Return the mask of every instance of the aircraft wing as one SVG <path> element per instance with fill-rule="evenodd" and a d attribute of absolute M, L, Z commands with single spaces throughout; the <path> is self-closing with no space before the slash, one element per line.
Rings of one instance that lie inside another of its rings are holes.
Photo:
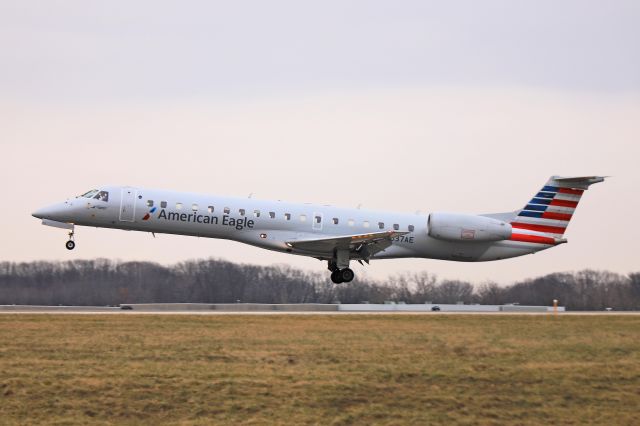
<path fill-rule="evenodd" d="M 319 253 L 325 253 L 331 256 L 336 249 L 347 249 L 351 252 L 356 253 L 364 260 L 366 261 L 374 254 L 389 247 L 392 243 L 393 238 L 402 235 L 408 234 L 408 231 L 385 231 L 362 234 L 357 234 L 310 239 L 292 240 L 286 242 L 287 246 L 304 251 Z"/>

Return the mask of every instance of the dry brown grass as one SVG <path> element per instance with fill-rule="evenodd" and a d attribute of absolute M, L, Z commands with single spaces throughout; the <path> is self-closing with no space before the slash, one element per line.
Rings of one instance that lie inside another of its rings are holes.
<path fill-rule="evenodd" d="M 640 401 L 640 317 L 449 316 L 442 315 L 352 316 L 164 316 L 0 315 L 0 424 L 222 424 L 444 424 L 637 424 Z"/>

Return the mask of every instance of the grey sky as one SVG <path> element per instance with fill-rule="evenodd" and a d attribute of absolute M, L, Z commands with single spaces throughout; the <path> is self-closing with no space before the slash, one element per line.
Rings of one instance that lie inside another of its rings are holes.
<path fill-rule="evenodd" d="M 226 2 L 82 1 L 1 2 L 0 10 L 0 47 L 1 51 L 0 92 L 11 97 L 57 101 L 144 99 L 198 97 L 204 98 L 271 95 L 276 93 L 426 85 L 485 86 L 506 85 L 540 87 L 555 89 L 614 91 L 637 90 L 640 85 L 640 25 L 640 4 L 636 1 L 466 1 L 437 2 L 421 1 L 333 1 L 315 2 L 287 1 Z"/>
<path fill-rule="evenodd" d="M 551 174 L 612 174 L 614 178 L 588 192 L 568 230 L 570 244 L 532 256 L 486 265 L 419 260 L 380 261 L 356 272 L 382 277 L 395 272 L 428 270 L 450 278 L 513 280 L 549 272 L 594 267 L 626 273 L 638 269 L 636 248 L 640 233 L 632 224 L 637 221 L 640 147 L 640 3 L 631 1 L 441 2 L 104 2 L 78 1 L 0 2 L 0 191 L 5 200 L 20 200 L 18 207 L 2 211 L 0 259 L 17 260 L 104 257 L 171 262 L 193 257 L 216 257 L 263 264 L 284 263 L 320 271 L 325 267 L 317 261 L 259 250 L 229 242 L 169 236 L 153 239 L 146 234 L 90 229 L 78 230 L 78 248 L 71 254 L 64 249 L 64 232 L 42 226 L 28 214 L 36 208 L 105 183 L 123 184 L 232 195 L 253 194 L 257 197 L 404 211 L 452 210 L 481 213 L 519 209 Z"/>

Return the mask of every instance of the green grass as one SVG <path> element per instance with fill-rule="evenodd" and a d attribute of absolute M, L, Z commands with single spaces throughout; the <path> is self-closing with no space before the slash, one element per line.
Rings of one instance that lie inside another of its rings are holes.
<path fill-rule="evenodd" d="M 640 400 L 640 316 L 501 316 L 393 315 L 297 316 L 13 315 L 0 315 L 0 424 L 236 424 L 601 424 L 638 424 Z"/>

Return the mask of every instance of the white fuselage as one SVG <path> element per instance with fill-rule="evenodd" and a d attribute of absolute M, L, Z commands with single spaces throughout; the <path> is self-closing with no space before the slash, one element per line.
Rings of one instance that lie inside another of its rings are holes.
<path fill-rule="evenodd" d="M 427 215 L 391 213 L 391 212 L 341 208 L 325 205 L 293 203 L 245 198 L 237 198 L 130 187 L 109 186 L 101 189 L 108 197 L 108 201 L 80 196 L 35 212 L 34 216 L 51 221 L 76 225 L 225 239 L 232 240 L 267 249 L 329 260 L 333 254 L 322 250 L 305 250 L 297 247 L 290 242 L 386 231 L 400 231 L 406 234 L 394 236 L 389 246 L 371 256 L 371 259 L 406 258 L 412 257 L 464 261 L 488 261 L 514 257 L 532 253 L 551 246 L 508 240 L 488 242 L 472 241 L 444 241 L 430 237 L 428 233 Z M 350 258 L 359 259 L 354 253 Z"/>

